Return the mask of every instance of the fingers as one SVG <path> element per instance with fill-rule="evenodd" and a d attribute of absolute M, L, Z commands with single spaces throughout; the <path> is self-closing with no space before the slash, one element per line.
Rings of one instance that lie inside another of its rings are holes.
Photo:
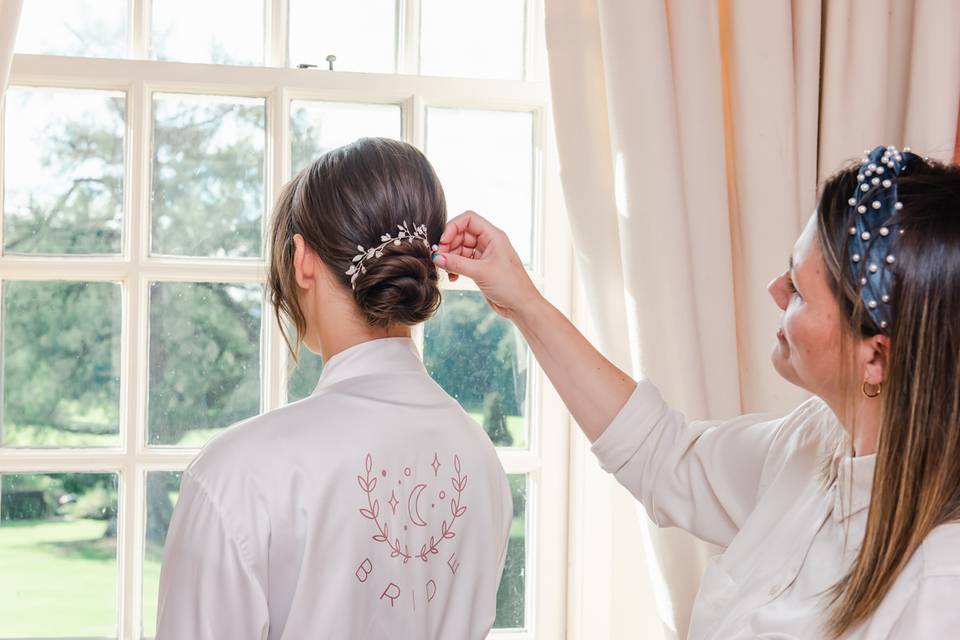
<path fill-rule="evenodd" d="M 462 255 L 461 247 L 476 248 L 482 251 L 495 235 L 503 232 L 494 225 L 478 214 L 472 211 L 467 211 L 457 216 L 448 222 L 438 244 L 443 252 L 457 252 Z"/>
<path fill-rule="evenodd" d="M 456 279 L 454 275 L 461 274 L 474 279 L 478 276 L 481 270 L 480 261 L 457 254 L 453 253 L 446 254 L 442 253 L 434 257 L 434 261 L 437 266 L 446 270 L 451 280 Z"/>

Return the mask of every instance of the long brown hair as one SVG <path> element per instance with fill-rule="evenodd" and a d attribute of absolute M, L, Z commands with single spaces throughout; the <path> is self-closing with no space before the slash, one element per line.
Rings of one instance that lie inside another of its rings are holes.
<path fill-rule="evenodd" d="M 413 325 L 425 321 L 437 310 L 441 301 L 437 270 L 431 259 L 431 249 L 421 242 L 389 243 L 383 250 L 382 256 L 368 262 L 352 287 L 347 271 L 360 247 L 377 247 L 383 234 L 398 235 L 398 227 L 424 225 L 431 243 L 438 241 L 446 223 L 446 205 L 442 186 L 426 157 L 413 145 L 384 138 L 365 138 L 325 153 L 286 184 L 279 195 L 272 216 L 268 285 L 278 324 L 296 362 L 306 326 L 294 270 L 294 234 L 302 234 L 306 245 L 326 264 L 342 286 L 353 291 L 354 300 L 369 325 L 386 327 L 394 323 Z M 285 319 L 292 323 L 295 337 L 291 340 Z"/>
<path fill-rule="evenodd" d="M 883 387 L 882 412 L 870 506 L 862 545 L 848 573 L 832 590 L 827 632 L 834 639 L 854 629 L 875 611 L 914 552 L 936 526 L 960 518 L 960 290 L 960 170 L 958 166 L 912 158 L 897 185 L 903 208 L 896 218 L 904 232 L 897 240 L 891 297 L 890 353 Z M 856 188 L 857 164 L 843 170 L 825 182 L 818 209 L 818 238 L 828 273 L 828 281 L 844 312 L 846 339 L 873 336 L 881 332 L 864 310 L 850 265 L 847 248 L 848 230 L 854 221 L 847 200 Z"/>

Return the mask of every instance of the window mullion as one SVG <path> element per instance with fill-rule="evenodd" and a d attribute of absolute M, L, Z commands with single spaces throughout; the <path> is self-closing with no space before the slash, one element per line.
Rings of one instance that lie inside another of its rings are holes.
<path fill-rule="evenodd" d="M 397 49 L 396 56 L 398 73 L 413 75 L 419 74 L 420 64 L 420 12 L 421 0 L 397 0 Z"/>
<path fill-rule="evenodd" d="M 290 172 L 289 99 L 284 89 L 276 88 L 268 102 L 268 165 L 265 203 L 273 203 Z M 288 360 L 286 343 L 275 319 L 275 315 L 265 287 L 264 313 L 262 329 L 264 337 L 263 361 L 264 393 L 263 412 L 283 405 L 287 399 Z M 270 256 L 269 244 L 272 207 L 268 205 L 264 215 L 263 250 L 265 259 Z"/>
<path fill-rule="evenodd" d="M 121 516 L 118 522 L 118 559 L 120 584 L 121 638 L 139 638 L 141 634 L 143 541 L 144 535 L 144 494 L 142 473 L 138 464 L 140 455 L 145 450 L 146 390 L 147 371 L 143 371 L 148 360 L 147 345 L 147 306 L 145 302 L 147 284 L 139 272 L 146 245 L 143 238 L 149 231 L 149 212 L 150 94 L 145 82 L 135 82 L 127 91 L 127 173 L 124 230 L 124 252 L 130 259 L 131 269 L 124 281 L 124 338 L 122 342 L 123 381 L 122 444 L 125 460 L 121 470 Z"/>
<path fill-rule="evenodd" d="M 130 44 L 129 57 L 135 59 L 148 59 L 150 55 L 150 41 L 152 0 L 130 0 L 130 36 L 129 40 Z"/>
<path fill-rule="evenodd" d="M 266 18 L 265 23 L 265 34 L 264 43 L 265 47 L 264 58 L 264 65 L 272 67 L 283 67 L 287 66 L 288 52 L 289 8 L 289 0 L 265 0 L 266 4 L 265 9 Z"/>

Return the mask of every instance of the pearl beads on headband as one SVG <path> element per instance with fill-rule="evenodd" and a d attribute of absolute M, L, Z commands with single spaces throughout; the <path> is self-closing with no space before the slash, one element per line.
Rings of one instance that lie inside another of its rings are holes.
<path fill-rule="evenodd" d="M 856 177 L 857 185 L 848 200 L 850 223 L 848 230 L 848 255 L 854 282 L 859 283 L 861 299 L 870 317 L 879 328 L 887 329 L 890 323 L 889 308 L 890 296 L 888 292 L 893 285 L 893 266 L 896 262 L 894 240 L 904 233 L 903 228 L 896 229 L 898 233 L 891 232 L 902 223 L 897 213 L 903 210 L 903 205 L 897 197 L 897 179 L 904 171 L 911 158 L 909 147 L 899 152 L 895 146 L 878 146 L 871 150 L 866 150 Z"/>

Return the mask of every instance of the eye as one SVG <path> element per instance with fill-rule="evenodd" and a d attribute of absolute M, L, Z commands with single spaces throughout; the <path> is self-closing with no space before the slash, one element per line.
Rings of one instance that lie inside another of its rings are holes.
<path fill-rule="evenodd" d="M 786 284 L 789 290 L 792 295 L 799 295 L 799 293 L 795 286 L 793 281 L 789 274 L 786 277 Z"/>

